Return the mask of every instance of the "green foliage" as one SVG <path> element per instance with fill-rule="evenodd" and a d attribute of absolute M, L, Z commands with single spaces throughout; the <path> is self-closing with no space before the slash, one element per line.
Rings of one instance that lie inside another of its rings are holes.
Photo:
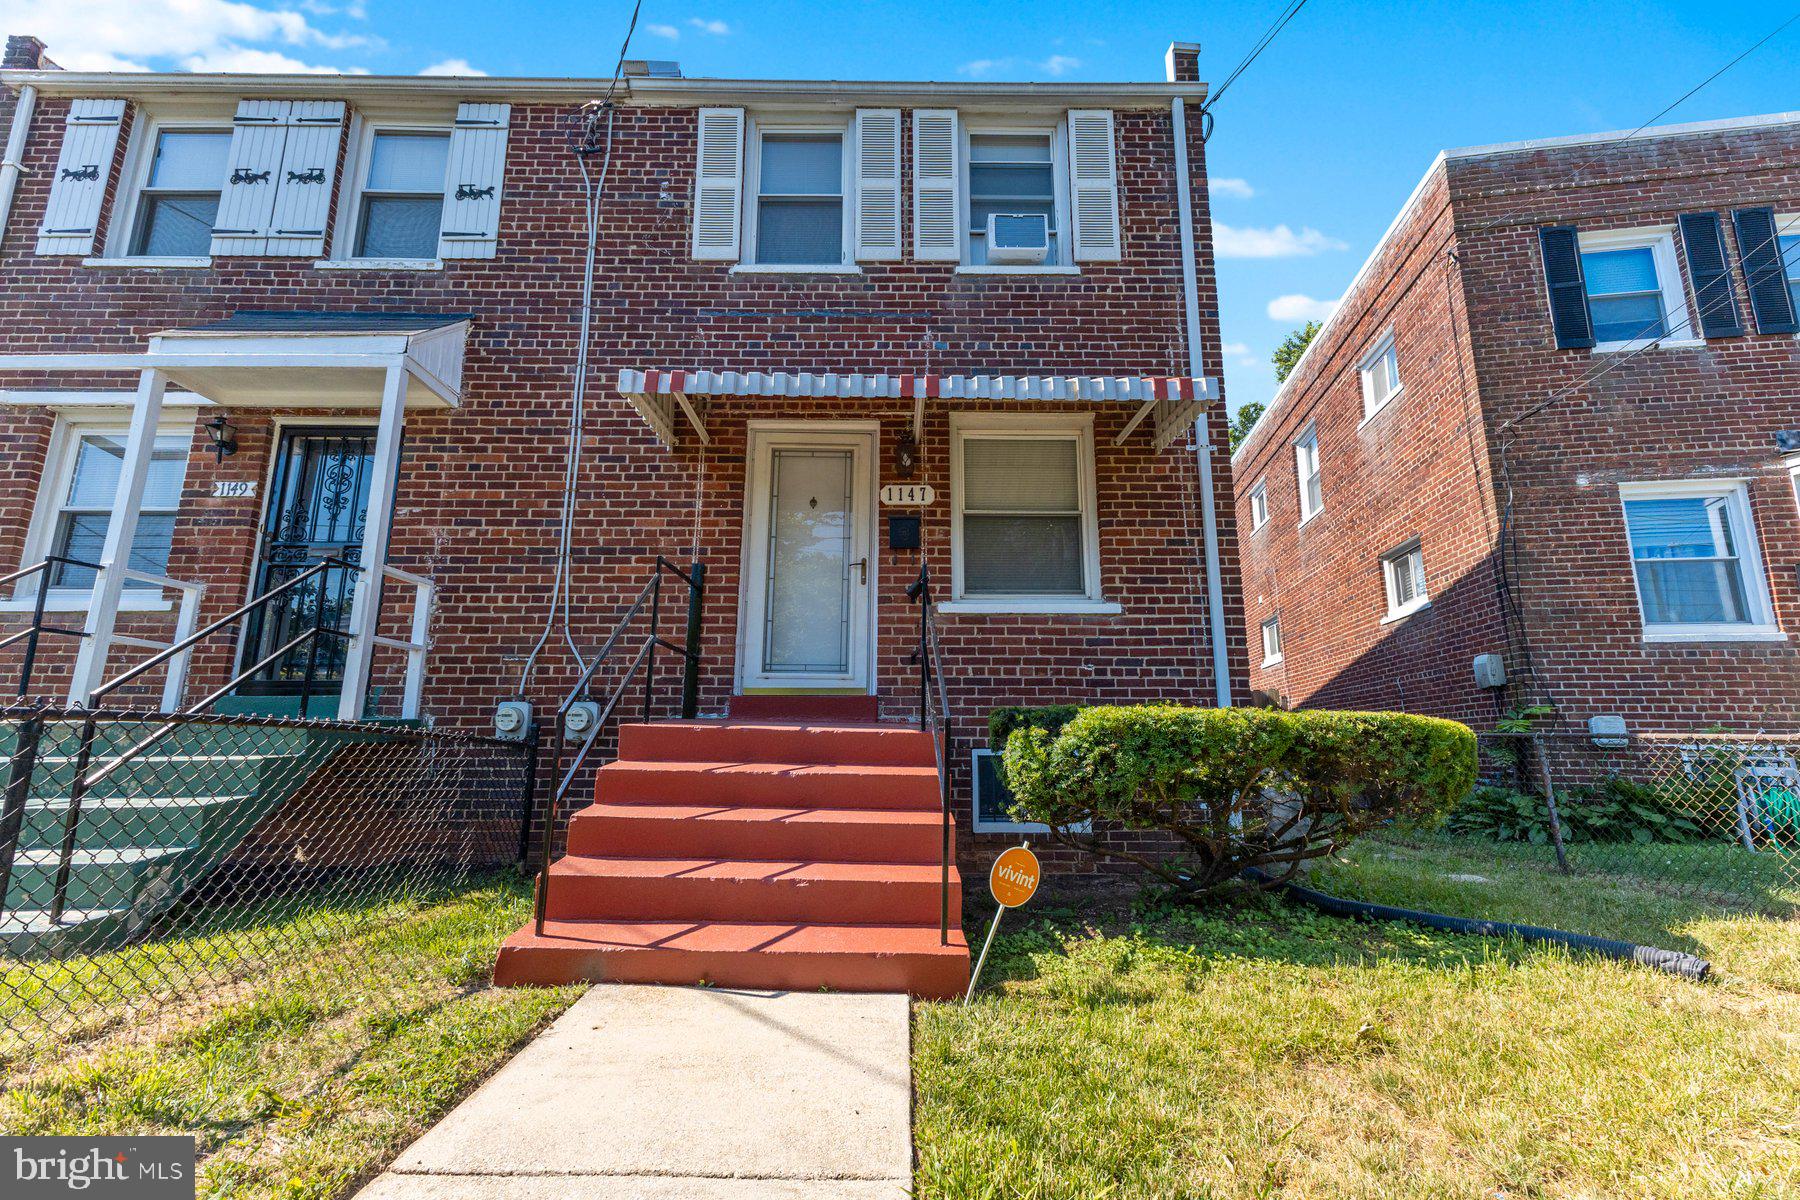
<path fill-rule="evenodd" d="M 1056 733 L 1029 725 L 1012 731 L 1005 744 L 1004 763 L 1017 818 L 1048 824 L 1055 840 L 1101 857 L 1135 862 L 1183 897 L 1218 890 L 1250 867 L 1265 868 L 1276 881 L 1290 877 L 1308 860 L 1329 853 L 1342 841 L 1397 817 L 1421 817 L 1443 812 L 1473 785 L 1476 767 L 1474 734 L 1458 723 L 1402 714 L 1188 708 L 1170 705 L 1085 708 Z M 1122 847 L 1074 830 L 1088 823 L 1169 834 L 1178 848 L 1170 854 Z"/>
<path fill-rule="evenodd" d="M 1248 436 L 1267 407 L 1260 401 L 1250 401 L 1241 406 L 1232 417 L 1228 430 L 1230 450 L 1235 451 Z"/>
<path fill-rule="evenodd" d="M 1519 708 L 1512 709 L 1496 721 L 1495 727 L 1498 732 L 1510 734 L 1523 734 L 1530 733 L 1538 721 L 1553 714 L 1555 710 L 1552 706 L 1545 704 L 1535 704 Z"/>
<path fill-rule="evenodd" d="M 990 714 L 988 721 L 990 747 L 997 753 L 1003 752 L 1010 734 L 1020 728 L 1037 728 L 1055 736 L 1081 710 L 1080 706 L 1072 704 L 1037 706 L 1011 706 L 996 708 Z"/>
<path fill-rule="evenodd" d="M 1308 321 L 1305 325 L 1289 333 L 1278 346 L 1271 356 L 1277 382 L 1285 382 L 1311 342 L 1323 326 L 1318 321 Z"/>
<path fill-rule="evenodd" d="M 1565 843 L 1687 844 L 1705 839 L 1709 831 L 1682 805 L 1675 803 L 1661 788 L 1615 776 L 1597 785 L 1569 787 L 1558 792 L 1558 811 Z M 1451 833 L 1487 837 L 1495 841 L 1546 844 L 1552 840 L 1547 806 L 1540 797 L 1503 788 L 1485 787 L 1474 790 L 1451 811 L 1443 826 Z"/>

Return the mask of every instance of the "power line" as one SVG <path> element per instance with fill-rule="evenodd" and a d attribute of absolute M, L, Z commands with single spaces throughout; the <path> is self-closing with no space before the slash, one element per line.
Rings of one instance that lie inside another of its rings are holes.
<path fill-rule="evenodd" d="M 1247 71 L 1256 60 L 1304 7 L 1308 0 L 1291 0 L 1239 63 L 1225 78 L 1211 94 L 1202 110 L 1208 112 L 1215 106 L 1234 82 Z"/>

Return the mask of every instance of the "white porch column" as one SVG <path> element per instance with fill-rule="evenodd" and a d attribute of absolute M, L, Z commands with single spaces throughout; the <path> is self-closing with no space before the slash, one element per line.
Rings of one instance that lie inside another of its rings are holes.
<path fill-rule="evenodd" d="M 153 452 L 168 378 L 160 370 L 148 369 L 141 372 L 108 527 L 90 597 L 82 640 L 71 683 L 70 704 L 85 705 L 93 689 L 104 683 L 120 599 Z"/>
<path fill-rule="evenodd" d="M 365 530 L 353 601 L 338 718 L 353 721 L 362 717 L 368 690 L 379 615 L 383 572 L 388 556 L 408 379 L 405 364 L 397 362 L 387 366 L 367 503 Z"/>

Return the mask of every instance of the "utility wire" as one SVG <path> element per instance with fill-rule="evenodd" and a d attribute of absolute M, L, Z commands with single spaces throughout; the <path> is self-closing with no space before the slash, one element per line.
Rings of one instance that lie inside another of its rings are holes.
<path fill-rule="evenodd" d="M 1210 95 L 1201 111 L 1209 112 L 1222 98 L 1231 85 L 1246 71 L 1305 6 L 1308 0 L 1290 0 L 1269 27 L 1235 67 Z"/>

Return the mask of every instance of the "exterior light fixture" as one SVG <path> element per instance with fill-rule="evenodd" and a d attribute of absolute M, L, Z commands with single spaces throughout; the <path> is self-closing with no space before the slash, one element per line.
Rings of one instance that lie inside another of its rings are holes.
<path fill-rule="evenodd" d="M 910 429 L 902 432 L 896 442 L 894 468 L 896 476 L 901 479 L 911 479 L 914 475 L 916 467 L 918 446 Z"/>
<path fill-rule="evenodd" d="M 236 431 L 229 423 L 225 415 L 221 412 L 203 426 L 207 430 L 217 457 L 217 461 L 222 463 L 224 458 L 237 452 L 238 446 L 235 435 Z"/>

